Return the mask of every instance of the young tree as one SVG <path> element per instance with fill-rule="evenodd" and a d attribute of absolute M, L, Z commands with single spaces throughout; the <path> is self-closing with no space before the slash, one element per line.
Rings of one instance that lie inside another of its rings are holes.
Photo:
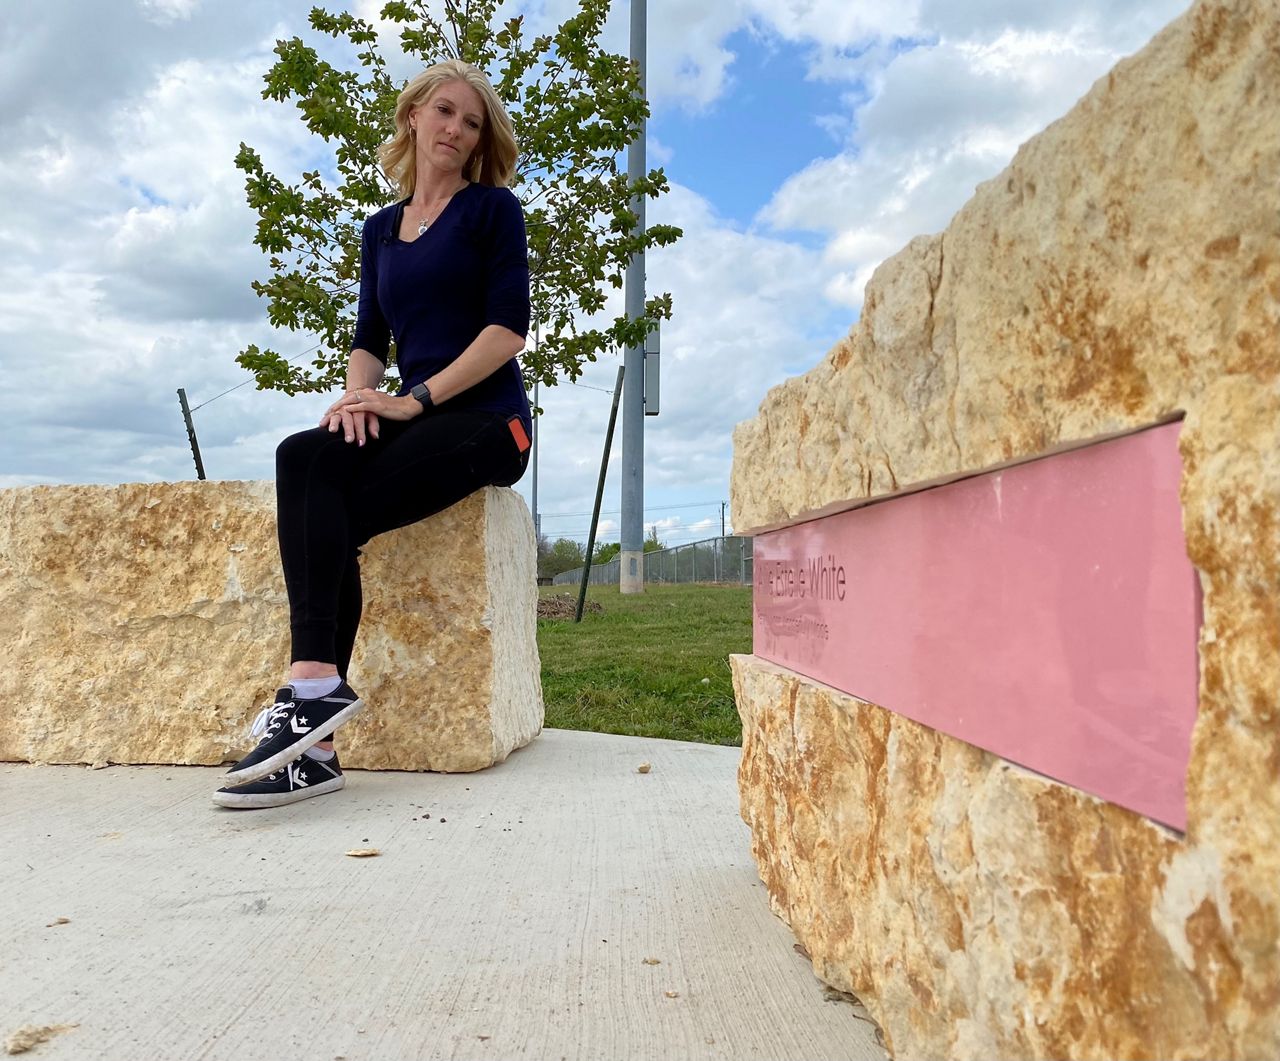
<path fill-rule="evenodd" d="M 582 567 L 585 562 L 585 546 L 580 542 L 566 538 L 559 538 L 551 545 L 542 574 L 553 576 L 562 572 Z"/>
<path fill-rule="evenodd" d="M 651 524 L 649 533 L 643 541 L 643 552 L 647 553 L 664 549 L 666 546 L 659 541 L 658 537 L 656 524 Z"/>
<path fill-rule="evenodd" d="M 427 0 L 394 0 L 383 5 L 381 18 L 399 24 L 402 49 L 426 64 L 455 56 L 485 69 L 510 112 L 520 153 L 513 189 L 524 205 L 529 244 L 534 319 L 541 324 L 541 345 L 521 356 L 527 384 L 577 378 L 583 364 L 604 351 L 638 343 L 672 310 L 669 293 L 648 299 L 643 319 L 599 322 L 608 287 L 621 288 L 627 263 L 637 250 L 671 244 L 682 234 L 673 226 L 655 225 L 637 235 L 632 196 L 658 197 L 669 185 L 659 168 L 632 185 L 617 160 L 649 108 L 640 94 L 637 70 L 628 58 L 605 51 L 599 41 L 611 0 L 579 0 L 578 12 L 549 34 L 526 40 L 523 15 L 495 24 L 501 0 L 444 0 L 442 19 L 436 19 Z M 403 85 L 392 81 L 373 25 L 351 14 L 313 8 L 309 19 L 312 30 L 354 46 L 357 69 L 339 69 L 298 37 L 276 43 L 277 61 L 265 76 L 264 99 L 293 100 L 308 129 L 333 149 L 333 171 L 311 170 L 292 184 L 267 171 L 258 152 L 242 143 L 235 164 L 245 173 L 247 200 L 260 217 L 254 242 L 270 256 L 271 277 L 252 286 L 268 303 L 268 317 L 273 326 L 310 332 L 320 338 L 320 348 L 309 367 L 294 365 L 273 350 L 249 346 L 236 359 L 256 376 L 259 388 L 293 393 L 328 390 L 341 384 L 354 327 L 359 280 L 360 225 L 368 214 L 394 200 L 396 193 L 377 164 L 376 148 L 392 135 L 395 99 Z"/>
<path fill-rule="evenodd" d="M 610 543 L 601 543 L 596 545 L 592 562 L 595 565 L 602 565 L 610 561 L 619 554 L 621 550 L 621 546 L 619 542 L 612 542 Z"/>

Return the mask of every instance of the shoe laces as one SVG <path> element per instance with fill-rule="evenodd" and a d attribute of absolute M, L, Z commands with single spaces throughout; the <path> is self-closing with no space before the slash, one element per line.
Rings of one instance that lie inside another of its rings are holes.
<path fill-rule="evenodd" d="M 271 735 L 284 721 L 293 705 L 293 701 L 280 701 L 264 707 L 254 721 L 251 728 L 251 737 L 257 737 L 265 733 Z"/>

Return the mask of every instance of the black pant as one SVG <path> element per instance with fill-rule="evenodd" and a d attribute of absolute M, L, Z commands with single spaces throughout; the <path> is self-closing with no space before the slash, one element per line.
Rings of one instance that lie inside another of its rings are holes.
<path fill-rule="evenodd" d="M 363 447 L 345 441 L 344 434 L 320 427 L 288 436 L 277 448 L 278 535 L 290 610 L 292 659 L 335 663 L 343 677 L 347 674 L 362 608 L 358 555 L 361 547 L 375 535 L 417 522 L 452 505 L 486 485 L 510 486 L 523 475 L 529 454 L 520 452 L 504 414 L 472 411 L 441 411 L 403 422 L 380 421 L 380 439 L 369 439 Z"/>

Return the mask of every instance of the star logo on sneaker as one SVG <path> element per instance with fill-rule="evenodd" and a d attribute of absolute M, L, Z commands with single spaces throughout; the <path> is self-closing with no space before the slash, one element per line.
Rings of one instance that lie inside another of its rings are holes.
<path fill-rule="evenodd" d="M 300 734 L 308 732 L 311 727 L 305 717 L 298 716 L 292 719 L 290 723 L 292 729 L 294 733 Z"/>
<path fill-rule="evenodd" d="M 307 787 L 308 783 L 303 777 L 301 773 L 301 765 L 291 765 L 289 768 L 289 775 L 292 783 L 298 787 Z"/>

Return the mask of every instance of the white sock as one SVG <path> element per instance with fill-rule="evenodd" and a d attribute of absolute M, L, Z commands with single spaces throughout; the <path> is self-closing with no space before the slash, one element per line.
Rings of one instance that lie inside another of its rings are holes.
<path fill-rule="evenodd" d="M 321 678 L 309 679 L 292 679 L 287 683 L 293 688 L 296 699 L 313 699 L 324 696 L 336 690 L 341 683 L 341 678 L 338 674 Z"/>
<path fill-rule="evenodd" d="M 303 753 L 307 756 L 321 762 L 326 762 L 334 758 L 336 754 L 335 749 L 322 750 L 318 746 L 314 746 Z"/>

